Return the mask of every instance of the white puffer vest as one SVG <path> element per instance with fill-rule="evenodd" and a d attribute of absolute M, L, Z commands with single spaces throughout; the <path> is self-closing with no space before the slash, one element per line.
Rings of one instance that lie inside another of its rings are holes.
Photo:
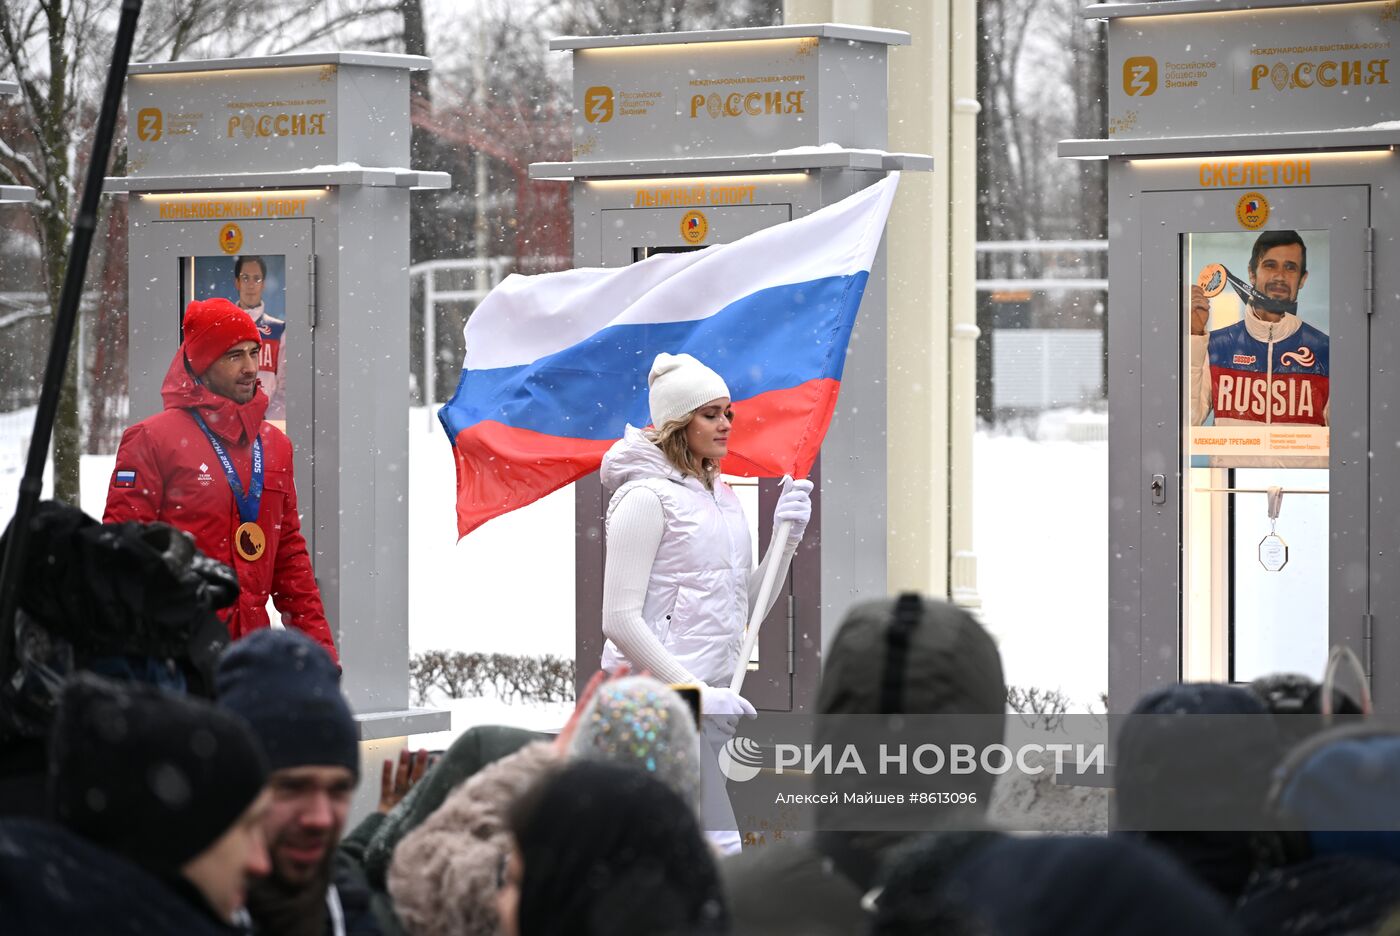
<path fill-rule="evenodd" d="M 609 536 L 613 509 L 628 492 L 639 486 L 652 491 L 661 502 L 666 526 L 653 565 L 643 606 L 643 620 L 680 664 L 709 685 L 728 685 L 739 655 L 748 612 L 748 583 L 752 566 L 752 550 L 748 522 L 736 494 L 725 484 L 717 481 L 712 494 L 696 478 L 684 477 L 640 430 L 628 425 L 624 437 L 606 453 L 599 473 L 604 486 L 617 489 L 608 506 Z M 605 643 L 601 666 L 610 672 L 628 661 L 610 639 Z"/>

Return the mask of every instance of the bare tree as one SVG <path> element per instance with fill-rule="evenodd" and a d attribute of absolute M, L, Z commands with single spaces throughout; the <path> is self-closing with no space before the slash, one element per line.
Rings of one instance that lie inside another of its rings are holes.
<path fill-rule="evenodd" d="M 979 5 L 979 173 L 979 240 L 1005 240 L 1090 236 L 1102 231 L 1105 203 L 1094 187 L 1094 170 L 1056 156 L 1057 140 L 1072 136 L 1101 136 L 1103 132 L 1103 45 L 1101 28 L 1081 17 L 1081 0 L 983 0 Z"/>
<path fill-rule="evenodd" d="M 85 450 L 89 455 L 116 451 L 126 414 L 126 366 L 128 342 L 127 289 L 128 281 L 127 222 L 127 200 L 112 199 L 102 223 L 102 248 L 100 280 L 97 287 L 97 299 L 90 327 L 92 358 L 89 376 L 88 421 Z M 114 174 L 120 174 L 120 168 L 114 166 Z M 79 361 L 80 367 L 88 362 Z"/>
<path fill-rule="evenodd" d="M 978 76 L 981 110 L 978 120 L 978 239 L 985 241 L 1102 238 L 1106 229 L 1106 193 L 1103 163 L 1058 159 L 1055 144 L 1066 137 L 1102 137 L 1104 133 L 1104 46 L 1101 26 L 1081 17 L 1081 0 L 980 0 L 979 13 Z M 1095 324 L 1093 293 L 1068 291 L 1034 296 L 979 294 L 978 392 L 980 417 L 992 420 L 992 340 L 996 327 L 1082 325 Z M 1068 252 L 1052 255 L 1039 251 L 982 255 L 978 262 L 980 277 L 995 279 L 1033 279 L 1073 263 L 1074 276 L 1102 276 L 1103 255 Z"/>
<path fill-rule="evenodd" d="M 83 120 L 78 103 L 82 56 L 93 46 L 96 16 L 91 4 L 44 0 L 19 5 L 0 3 L 0 73 L 11 75 L 20 85 L 21 106 L 27 118 L 30 135 L 11 144 L 0 141 L 0 179 L 37 189 L 32 209 L 43 258 L 44 285 L 51 309 L 57 308 L 71 232 L 75 171 L 80 151 L 87 145 L 92 119 Z M 77 359 L 71 355 L 63 379 L 54 436 L 55 457 L 54 476 L 55 496 L 70 503 L 78 503 L 79 438 L 76 385 Z"/>
<path fill-rule="evenodd" d="M 397 51 L 403 48 L 406 13 L 400 0 L 236 0 L 163 0 L 147 5 L 146 26 L 134 55 L 143 60 L 190 58 L 235 58 L 281 54 L 328 47 L 349 38 L 357 48 L 388 48 Z"/>
<path fill-rule="evenodd" d="M 413 261 L 438 257 L 511 256 L 518 271 L 542 272 L 572 254 L 572 230 L 567 186 L 528 178 L 530 162 L 568 160 L 571 150 L 572 103 L 567 70 L 569 56 L 548 50 L 548 40 L 554 35 L 635 33 L 761 25 L 781 22 L 781 0 L 478 0 L 471 10 L 460 14 L 459 27 L 434 33 L 436 59 L 430 106 L 415 107 L 415 164 L 451 172 L 454 190 L 415 202 Z M 435 311 L 440 354 L 421 371 L 441 389 L 451 389 L 460 370 L 460 331 L 471 308 L 466 305 Z M 475 180 L 485 175 L 485 195 L 476 191 Z M 415 312 L 414 329 L 421 335 L 422 318 Z"/>
<path fill-rule="evenodd" d="M 557 24 L 570 34 L 587 35 L 669 32 L 687 30 L 773 25 L 781 22 L 781 0 L 563 0 L 556 5 Z"/>
<path fill-rule="evenodd" d="M 1032 20 L 1043 0 L 984 0 L 978 5 L 979 29 L 978 60 L 979 90 L 982 106 L 979 116 L 979 240 L 1024 239 L 1030 235 L 1036 196 L 1033 192 L 1036 156 L 1031 145 L 1034 117 L 1023 113 L 1020 89 L 1020 71 Z"/>

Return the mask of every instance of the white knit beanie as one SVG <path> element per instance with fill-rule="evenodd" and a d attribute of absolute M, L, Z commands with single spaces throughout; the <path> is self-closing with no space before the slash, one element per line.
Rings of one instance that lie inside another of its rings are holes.
<path fill-rule="evenodd" d="M 731 397 L 729 389 L 720 375 L 689 354 L 674 355 L 664 352 L 656 356 L 648 378 L 650 412 L 653 426 L 657 429 L 663 428 L 667 422 L 683 417 L 712 400 Z"/>

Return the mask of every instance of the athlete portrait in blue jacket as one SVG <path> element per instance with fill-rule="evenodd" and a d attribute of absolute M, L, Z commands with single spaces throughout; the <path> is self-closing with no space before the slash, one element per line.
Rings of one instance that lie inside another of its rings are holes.
<path fill-rule="evenodd" d="M 1222 267 L 1207 268 L 1202 280 L 1218 279 L 1213 289 L 1209 282 L 1191 286 L 1189 353 L 1191 424 L 1200 426 L 1212 416 L 1216 426 L 1296 425 L 1325 427 L 1329 425 L 1329 338 L 1326 332 L 1302 320 L 1297 313 L 1298 295 L 1308 279 L 1306 244 L 1295 230 L 1264 231 L 1254 243 L 1248 266 L 1249 284 L 1244 284 Z M 1241 321 L 1208 332 L 1212 295 L 1224 288 L 1228 278 L 1246 306 Z M 1301 467 L 1303 460 L 1288 461 Z"/>

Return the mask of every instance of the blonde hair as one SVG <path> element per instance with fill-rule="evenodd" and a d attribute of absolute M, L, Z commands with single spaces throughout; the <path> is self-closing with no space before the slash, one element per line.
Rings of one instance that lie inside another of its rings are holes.
<path fill-rule="evenodd" d="M 713 486 L 720 473 L 719 464 L 708 458 L 697 458 L 690 448 L 685 437 L 685 431 L 695 415 L 696 409 L 683 416 L 666 422 L 660 429 L 649 429 L 645 431 L 646 437 L 659 447 L 670 463 L 685 476 L 695 477 L 709 490 L 713 490 Z"/>

